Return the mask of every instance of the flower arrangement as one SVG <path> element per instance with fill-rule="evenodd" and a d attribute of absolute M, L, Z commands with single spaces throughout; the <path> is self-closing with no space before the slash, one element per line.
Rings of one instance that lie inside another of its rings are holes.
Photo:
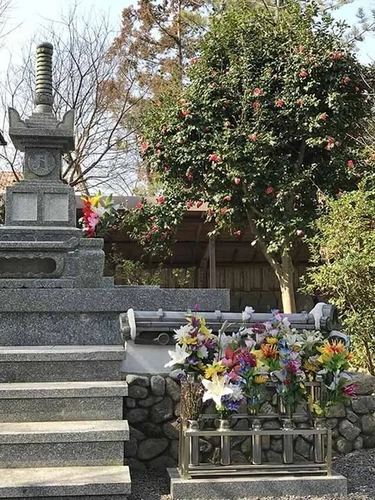
<path fill-rule="evenodd" d="M 246 406 L 251 414 L 259 411 L 262 393 L 268 381 L 272 381 L 278 397 L 289 413 L 293 413 L 298 403 L 308 402 L 310 411 L 316 416 L 325 416 L 331 406 L 346 401 L 355 394 L 355 388 L 346 372 L 351 358 L 351 354 L 344 340 L 335 338 L 324 339 L 320 331 L 298 331 L 291 327 L 289 320 L 277 311 L 273 311 L 270 320 L 260 324 L 246 324 L 253 312 L 252 308 L 246 308 L 243 317 L 244 322 L 237 332 L 225 334 L 228 325 L 224 324 L 218 334 L 214 334 L 207 326 L 204 319 L 196 315 L 188 316 L 188 324 L 175 331 L 176 347 L 174 351 L 169 351 L 171 359 L 165 366 L 180 370 L 183 375 L 194 372 L 201 376 L 203 388 L 203 402 L 213 400 L 221 417 L 227 417 Z M 318 401 L 312 401 L 306 383 L 321 380 L 322 392 Z"/>
<path fill-rule="evenodd" d="M 83 216 L 80 220 L 82 227 L 86 237 L 93 237 L 97 235 L 99 228 L 102 230 L 111 226 L 112 221 L 115 217 L 112 196 L 104 197 L 99 191 L 97 194 L 91 197 L 87 195 L 82 197 L 83 203 Z"/>

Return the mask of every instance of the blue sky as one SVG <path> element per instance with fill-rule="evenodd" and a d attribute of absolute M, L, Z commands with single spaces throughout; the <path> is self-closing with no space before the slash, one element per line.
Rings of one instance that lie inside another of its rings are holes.
<path fill-rule="evenodd" d="M 48 24 L 48 20 L 54 19 L 58 19 L 61 12 L 66 10 L 73 2 L 58 0 L 13 0 L 13 5 L 10 15 L 10 25 L 15 27 L 13 33 L 9 36 L 6 46 L 2 51 L 10 52 L 16 55 L 20 52 L 23 44 L 39 31 L 41 26 Z M 137 3 L 136 0 L 76 0 L 80 10 L 94 16 L 102 11 L 109 12 L 110 18 L 115 29 L 120 25 L 122 9 L 126 6 Z M 346 20 L 349 24 L 353 24 L 358 9 L 361 5 L 365 10 L 375 7 L 375 0 L 355 0 L 351 3 L 343 7 L 335 13 L 335 17 Z M 369 37 L 366 41 L 360 45 L 360 57 L 363 62 L 368 62 L 371 58 L 371 56 L 375 58 L 375 38 Z M 3 62 L 0 66 L 4 67 L 4 52 L 3 53 Z"/>

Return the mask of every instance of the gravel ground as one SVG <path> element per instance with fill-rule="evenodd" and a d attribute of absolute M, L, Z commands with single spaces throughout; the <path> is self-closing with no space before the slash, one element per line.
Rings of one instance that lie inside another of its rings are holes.
<path fill-rule="evenodd" d="M 375 500 L 375 449 L 356 451 L 341 457 L 334 459 L 334 467 L 335 471 L 347 477 L 349 494 L 345 499 L 352 500 Z M 171 500 L 169 493 L 169 483 L 167 474 L 159 471 L 138 471 L 132 470 L 132 494 L 128 500 Z M 277 497 L 257 498 L 251 497 L 251 500 L 341 500 L 345 497 L 335 496 L 330 496 L 318 497 L 311 495 L 302 497 L 304 499 L 289 496 L 285 497 Z"/>

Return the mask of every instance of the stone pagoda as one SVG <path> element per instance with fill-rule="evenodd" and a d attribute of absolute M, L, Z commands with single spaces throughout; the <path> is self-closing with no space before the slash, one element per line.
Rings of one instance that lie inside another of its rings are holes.
<path fill-rule="evenodd" d="M 24 153 L 23 180 L 7 189 L 5 209 L 5 226 L 0 227 L 0 287 L 65 288 L 101 287 L 112 282 L 103 279 L 102 274 L 104 259 L 102 248 L 103 240 L 83 238 L 81 232 L 76 226 L 75 194 L 73 188 L 66 185 L 61 179 L 62 155 L 74 149 L 74 137 L 73 132 L 74 110 L 68 111 L 59 123 L 53 111 L 52 78 L 52 46 L 47 42 L 37 48 L 37 73 L 36 78 L 35 107 L 31 117 L 23 121 L 15 109 L 9 108 L 10 136 L 16 148 Z"/>

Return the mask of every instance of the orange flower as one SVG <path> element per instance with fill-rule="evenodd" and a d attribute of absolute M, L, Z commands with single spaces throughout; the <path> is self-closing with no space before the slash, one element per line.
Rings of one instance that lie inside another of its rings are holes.
<path fill-rule="evenodd" d="M 261 344 L 261 349 L 263 357 L 270 358 L 277 358 L 279 354 L 278 351 L 278 350 L 276 345 L 264 344 L 262 346 Z"/>

